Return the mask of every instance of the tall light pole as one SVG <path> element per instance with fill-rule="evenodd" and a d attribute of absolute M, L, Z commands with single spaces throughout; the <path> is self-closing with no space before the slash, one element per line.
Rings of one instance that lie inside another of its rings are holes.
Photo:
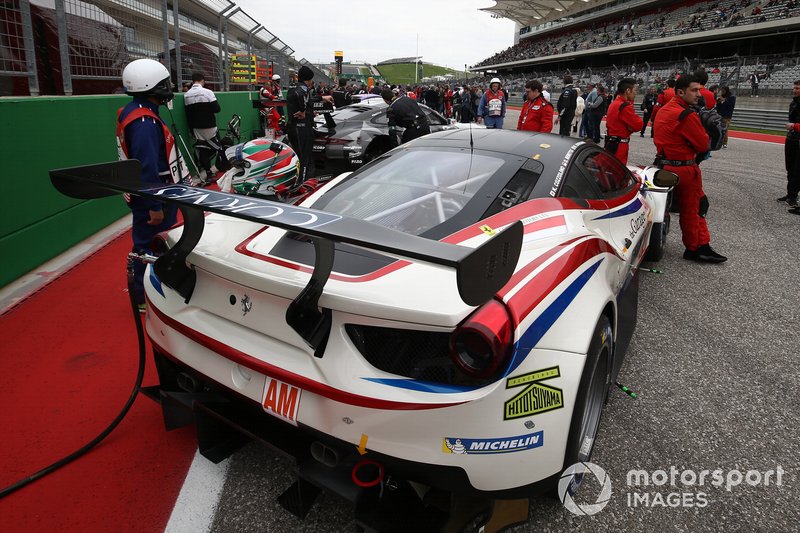
<path fill-rule="evenodd" d="M 418 76 L 419 70 L 418 66 L 419 56 L 418 52 L 419 44 L 419 35 L 417 32 L 416 37 L 416 45 L 415 66 L 415 84 L 419 83 L 418 82 Z"/>

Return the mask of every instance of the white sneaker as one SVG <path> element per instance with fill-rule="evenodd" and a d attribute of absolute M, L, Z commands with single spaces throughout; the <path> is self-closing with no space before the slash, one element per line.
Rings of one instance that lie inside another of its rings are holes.
<path fill-rule="evenodd" d="M 212 166 L 211 169 L 211 174 L 217 174 L 219 171 L 217 167 L 216 166 Z"/>

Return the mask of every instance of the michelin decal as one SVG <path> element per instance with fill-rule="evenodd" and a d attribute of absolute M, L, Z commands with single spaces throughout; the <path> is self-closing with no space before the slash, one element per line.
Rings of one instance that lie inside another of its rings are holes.
<path fill-rule="evenodd" d="M 527 450 L 543 446 L 543 430 L 530 434 L 504 438 L 484 439 L 476 439 L 445 437 L 443 441 L 442 452 L 450 454 L 488 454 L 507 453 Z"/>

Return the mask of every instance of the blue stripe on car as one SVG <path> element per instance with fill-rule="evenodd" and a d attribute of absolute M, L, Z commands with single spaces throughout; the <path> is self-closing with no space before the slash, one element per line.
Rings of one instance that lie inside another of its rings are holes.
<path fill-rule="evenodd" d="M 592 277 L 604 259 L 601 258 L 583 272 L 541 313 L 520 338 L 515 347 L 513 358 L 504 375 L 508 375 L 518 367 L 528 354 L 537 344 L 559 318 Z"/>
<path fill-rule="evenodd" d="M 511 363 L 504 374 L 504 378 L 518 367 L 525 358 L 558 319 L 577 296 L 599 267 L 604 258 L 601 258 L 579 275 L 534 321 L 515 345 Z M 423 392 L 438 393 L 447 393 L 468 392 L 482 387 L 464 387 L 411 379 L 395 378 L 382 378 L 362 377 L 364 380 L 395 387 Z"/>
<path fill-rule="evenodd" d="M 631 214 L 637 212 L 643 205 L 641 201 L 637 195 L 633 202 L 622 208 L 616 211 L 611 212 L 605 215 L 600 216 L 595 218 L 594 220 L 608 219 L 615 218 Z"/>
<path fill-rule="evenodd" d="M 149 278 L 151 283 L 155 289 L 162 297 L 166 298 L 166 297 L 163 291 L 162 285 L 160 281 L 156 275 L 153 268 L 151 266 L 150 270 L 150 274 Z"/>

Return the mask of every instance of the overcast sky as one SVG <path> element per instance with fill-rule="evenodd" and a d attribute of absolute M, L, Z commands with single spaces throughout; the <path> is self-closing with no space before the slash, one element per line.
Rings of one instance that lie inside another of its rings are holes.
<path fill-rule="evenodd" d="M 493 19 L 490 14 L 478 9 L 496 4 L 491 0 L 340 0 L 336 1 L 312 0 L 293 0 L 289 2 L 279 2 L 260 0 L 234 0 L 244 11 L 295 50 L 295 59 L 305 58 L 312 62 L 333 62 L 334 50 L 343 50 L 345 62 L 362 60 L 373 63 L 397 57 L 407 57 L 416 55 L 417 37 L 419 33 L 419 55 L 427 62 L 462 70 L 465 64 L 472 65 L 513 44 L 514 23 L 507 19 Z M 299 14 L 308 15 L 309 24 L 302 22 Z"/>

